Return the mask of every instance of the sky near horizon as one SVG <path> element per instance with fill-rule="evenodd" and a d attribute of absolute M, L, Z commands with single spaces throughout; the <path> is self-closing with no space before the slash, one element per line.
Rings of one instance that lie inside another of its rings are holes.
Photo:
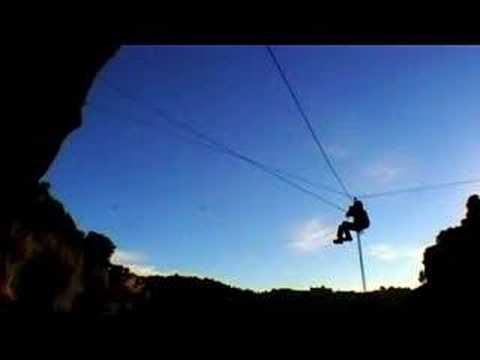
<path fill-rule="evenodd" d="M 114 261 L 129 265 L 140 274 L 182 274 L 213 278 L 232 285 L 259 290 L 288 287 L 298 289 L 323 286 L 344 290 L 359 290 L 361 286 L 356 243 L 332 246 L 333 232 L 344 216 L 341 212 L 234 158 L 192 143 L 166 122 L 162 114 L 184 122 L 252 158 L 340 190 L 310 136 L 264 46 L 124 46 L 96 77 L 83 111 L 83 126 L 71 135 L 46 176 L 52 185 L 52 192 L 63 202 L 81 229 L 98 231 L 110 236 L 117 246 Z M 273 46 L 277 56 L 340 176 L 354 194 L 372 193 L 444 182 L 480 178 L 480 46 Z M 480 192 L 479 183 L 456 187 L 374 198 L 364 201 L 371 218 L 371 228 L 362 236 L 368 287 L 416 286 L 422 253 L 441 229 L 460 223 L 468 195 Z M 311 187 L 315 192 L 345 208 L 349 205 L 344 197 Z M 121 89 L 129 98 L 122 97 L 113 87 Z"/>

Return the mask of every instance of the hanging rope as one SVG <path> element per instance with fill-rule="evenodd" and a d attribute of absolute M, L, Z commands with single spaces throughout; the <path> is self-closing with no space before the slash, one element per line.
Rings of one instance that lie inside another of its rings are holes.
<path fill-rule="evenodd" d="M 359 257 L 360 268 L 361 272 L 362 286 L 364 292 L 368 291 L 367 290 L 366 279 L 364 263 L 363 256 L 361 240 L 361 236 L 359 232 L 357 232 L 357 241 Z"/>

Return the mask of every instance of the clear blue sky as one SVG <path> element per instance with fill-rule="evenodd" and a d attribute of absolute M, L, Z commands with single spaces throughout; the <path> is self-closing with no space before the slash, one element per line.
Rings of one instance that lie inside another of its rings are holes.
<path fill-rule="evenodd" d="M 330 233 L 343 218 L 343 214 L 240 161 L 186 142 L 150 109 L 154 106 L 254 158 L 333 187 L 338 187 L 308 133 L 264 47 L 258 46 L 158 46 L 154 47 L 123 47 L 97 77 L 84 110 L 84 126 L 70 137 L 47 175 L 54 192 L 63 202 L 82 229 L 104 232 L 118 245 L 117 261 L 133 265 L 138 271 L 189 274 L 213 278 L 237 286 L 256 289 L 288 287 L 300 289 L 323 285 L 337 289 L 360 289 L 356 244 L 332 247 Z M 279 46 L 275 51 L 342 178 L 353 193 L 377 192 L 420 185 L 480 177 L 480 98 L 480 47 L 381 47 Z M 480 189 L 478 185 L 372 199 L 366 203 L 373 224 L 363 237 L 368 286 L 415 286 L 421 264 L 421 251 L 441 229 L 457 223 L 463 215 L 466 196 Z M 135 102 L 119 96 L 107 83 L 114 84 L 136 98 Z M 317 190 L 320 194 L 343 206 L 348 206 L 344 198 Z"/>

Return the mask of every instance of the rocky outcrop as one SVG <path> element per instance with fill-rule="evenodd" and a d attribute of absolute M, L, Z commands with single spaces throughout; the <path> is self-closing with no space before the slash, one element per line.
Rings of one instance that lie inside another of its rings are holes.
<path fill-rule="evenodd" d="M 47 34 L 43 23 L 28 39 L 11 48 L 5 53 L 7 82 L 12 99 L 6 104 L 10 111 L 0 123 L 0 163 L 2 175 L 0 179 L 0 279 L 0 303 L 22 304 L 29 308 L 71 310 L 80 293 L 85 293 L 83 286 L 93 286 L 91 282 L 86 285 L 85 278 L 97 278 L 97 283 L 105 280 L 105 264 L 97 261 L 107 255 L 96 253 L 103 242 L 107 248 L 112 245 L 111 241 L 93 233 L 86 235 L 78 230 L 73 220 L 60 203 L 52 198 L 48 192 L 48 187 L 38 183 L 57 155 L 66 137 L 81 124 L 82 107 L 96 75 L 118 48 L 113 42 L 98 43 L 94 35 L 83 38 L 71 38 L 66 43 L 61 41 L 57 30 Z"/>
<path fill-rule="evenodd" d="M 16 215 L 14 222 L 3 224 L 0 254 L 0 302 L 22 310 L 47 311 L 84 311 L 97 312 L 102 310 L 107 298 L 110 263 L 110 258 L 115 248 L 111 240 L 106 236 L 93 232 L 86 234 L 78 229 L 74 221 L 60 202 L 51 196 L 48 184 L 42 182 L 32 194 L 30 201 L 24 203 L 24 207 Z"/>
<path fill-rule="evenodd" d="M 436 244 L 425 250 L 423 259 L 424 269 L 420 275 L 420 279 L 424 284 L 421 291 L 429 305 L 446 306 L 450 308 L 457 306 L 467 308 L 478 300 L 475 289 L 478 282 L 478 261 L 480 246 L 480 199 L 478 195 L 471 195 L 466 204 L 467 211 L 466 216 L 459 226 L 449 228 L 440 232 L 436 239 Z"/>
<path fill-rule="evenodd" d="M 20 69 L 11 74 L 10 92 L 14 95 L 12 101 L 7 104 L 11 111 L 0 123 L 0 160 L 2 171 L 0 194 L 3 200 L 0 205 L 0 211 L 14 218 L 13 207 L 21 207 L 21 200 L 31 196 L 27 192 L 40 180 L 58 153 L 63 142 L 70 133 L 81 125 L 81 112 L 88 92 L 97 73 L 114 54 L 119 46 L 112 44 L 93 44 L 85 45 L 80 42 L 73 46 L 60 43 L 53 44 L 46 39 L 30 46 L 16 46 L 5 56 L 9 69 Z M 85 39 L 86 44 L 91 42 Z"/>

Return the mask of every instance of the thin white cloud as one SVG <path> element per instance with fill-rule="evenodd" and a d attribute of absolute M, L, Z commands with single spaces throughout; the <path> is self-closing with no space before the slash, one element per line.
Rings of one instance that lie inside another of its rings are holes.
<path fill-rule="evenodd" d="M 402 249 L 398 248 L 393 248 L 392 246 L 385 244 L 377 244 L 369 247 L 368 252 L 369 255 L 381 261 L 388 262 L 392 262 L 402 260 L 411 260 L 419 262 L 422 260 L 424 248 L 423 247 Z"/>
<path fill-rule="evenodd" d="M 174 274 L 177 271 L 160 271 L 156 266 L 147 264 L 147 256 L 144 254 L 139 252 L 120 250 L 115 250 L 111 260 L 113 264 L 121 265 L 129 268 L 132 273 L 142 276 L 152 276 L 154 275 L 165 276 Z"/>
<path fill-rule="evenodd" d="M 292 241 L 287 245 L 298 254 L 310 254 L 327 245 L 330 243 L 334 236 L 334 227 L 326 225 L 322 223 L 317 219 L 312 219 L 301 225 L 297 230 L 296 230 Z"/>
<path fill-rule="evenodd" d="M 128 266 L 131 272 L 137 275 L 142 276 L 166 275 L 170 275 L 172 273 L 165 273 L 160 271 L 154 266 L 148 265 L 128 264 Z"/>
<path fill-rule="evenodd" d="M 377 162 L 366 168 L 366 176 L 380 184 L 387 184 L 391 183 L 395 181 L 404 173 L 404 169 L 400 166 L 390 161 L 384 161 Z"/>
<path fill-rule="evenodd" d="M 369 251 L 369 255 L 373 257 L 383 261 L 390 262 L 398 259 L 399 255 L 397 251 L 396 251 L 391 247 L 387 245 L 383 244 L 378 244 L 380 245 L 375 245 L 370 247 Z"/>
<path fill-rule="evenodd" d="M 145 255 L 139 252 L 127 251 L 117 249 L 112 256 L 112 263 L 122 264 L 131 263 L 141 263 L 145 261 L 146 259 Z"/>

